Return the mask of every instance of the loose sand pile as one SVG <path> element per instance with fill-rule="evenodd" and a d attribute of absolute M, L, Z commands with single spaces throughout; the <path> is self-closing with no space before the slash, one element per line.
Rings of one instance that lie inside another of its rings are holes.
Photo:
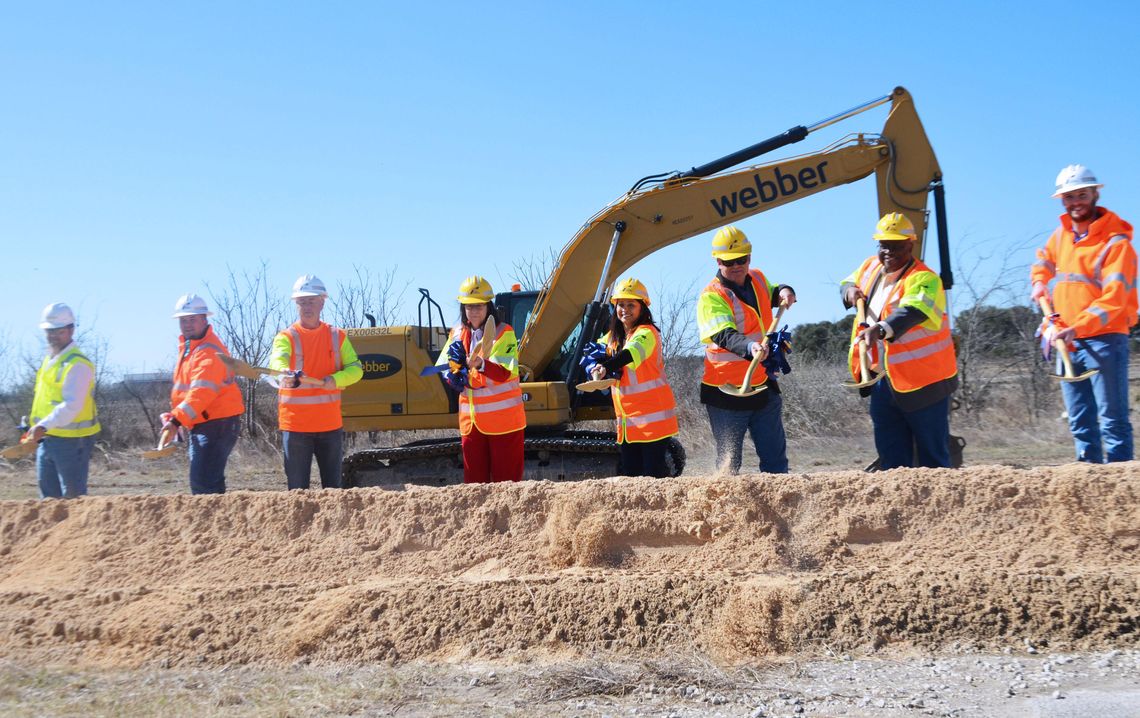
<path fill-rule="evenodd" d="M 0 655 L 17 660 L 62 660 L 110 666 L 246 663 L 286 664 L 301 660 L 350 662 L 462 659 L 572 658 L 604 650 L 634 657 L 699 652 L 727 664 L 823 646 L 847 652 L 900 644 L 935 648 L 955 641 L 997 646 L 1014 640 L 1074 650 L 1138 645 L 1140 518 L 1136 464 L 1101 467 L 1071 466 L 1025 471 L 1003 468 L 662 480 L 620 479 L 584 482 L 329 492 L 240 492 L 218 497 L 164 496 L 90 497 L 72 502 L 0 502 Z"/>

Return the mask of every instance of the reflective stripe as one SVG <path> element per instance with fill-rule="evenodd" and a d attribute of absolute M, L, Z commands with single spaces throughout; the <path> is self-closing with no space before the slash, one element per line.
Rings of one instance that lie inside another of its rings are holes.
<path fill-rule="evenodd" d="M 290 394 L 279 394 L 279 402 L 285 404 L 308 405 L 334 403 L 340 400 L 339 392 L 334 394 L 311 395 L 305 396 L 298 396 Z"/>
<path fill-rule="evenodd" d="M 942 331 L 941 327 L 936 330 L 925 329 L 921 325 L 917 325 L 906 332 L 895 340 L 891 345 L 897 347 L 902 346 L 939 335 Z"/>
<path fill-rule="evenodd" d="M 952 338 L 948 336 L 941 340 L 925 346 L 901 352 L 891 351 L 888 357 L 889 364 L 896 364 L 923 358 L 952 346 Z"/>
<path fill-rule="evenodd" d="M 1042 268 L 1048 271 L 1048 272 L 1055 273 L 1056 267 L 1055 263 L 1051 261 L 1042 259 L 1034 263 L 1032 266 Z"/>
<path fill-rule="evenodd" d="M 98 424 L 98 418 L 93 418 L 88 420 L 71 423 L 60 427 L 56 427 L 57 429 L 68 430 L 75 430 L 93 427 Z"/>
<path fill-rule="evenodd" d="M 293 371 L 300 370 L 303 372 L 304 358 L 303 348 L 299 333 L 291 325 L 287 330 L 291 340 L 291 346 L 292 348 L 290 366 Z"/>
<path fill-rule="evenodd" d="M 471 405 L 476 415 L 498 411 L 521 405 L 523 402 L 521 395 L 494 402 L 483 404 L 472 403 Z"/>
<path fill-rule="evenodd" d="M 1063 272 L 1056 275 L 1057 282 L 1070 282 L 1087 284 L 1099 289 L 1102 284 L 1094 278 L 1080 273 L 1069 273 Z"/>
<path fill-rule="evenodd" d="M 766 328 L 762 327 L 756 332 L 749 334 L 745 334 L 739 330 L 747 324 L 743 305 L 732 291 L 728 290 L 728 298 L 733 311 L 737 331 L 744 335 L 750 341 L 759 341 L 766 336 Z M 758 293 L 757 300 L 758 305 L 762 302 Z M 762 315 L 759 320 L 763 323 Z M 762 314 L 758 309 L 757 314 Z"/>
<path fill-rule="evenodd" d="M 1105 259 L 1111 247 L 1124 241 L 1127 241 L 1127 237 L 1123 235 L 1115 235 L 1108 240 L 1103 248 L 1098 254 L 1093 265 L 1093 272 L 1095 277 L 1100 277 Z"/>
<path fill-rule="evenodd" d="M 216 391 L 220 390 L 220 386 L 212 381 L 204 380 L 195 380 L 190 385 L 189 389 L 200 388 L 208 388 Z"/>
<path fill-rule="evenodd" d="M 61 382 L 64 371 L 70 364 L 80 359 L 82 359 L 89 362 L 85 356 L 78 352 L 74 352 L 60 359 L 56 368 L 56 382 Z"/>
<path fill-rule="evenodd" d="M 1100 319 L 1102 325 L 1108 324 L 1109 319 L 1108 312 L 1101 308 L 1094 306 L 1090 306 L 1086 311 Z"/>
<path fill-rule="evenodd" d="M 699 328 L 702 335 L 710 335 L 714 333 L 713 326 L 723 326 L 723 325 L 734 321 L 733 315 L 725 314 L 719 314 L 708 317 L 706 321 L 699 322 Z M 739 323 L 737 326 L 741 326 Z"/>
<path fill-rule="evenodd" d="M 178 383 L 172 385 L 172 391 L 187 391 L 190 389 L 190 385 Z"/>
<path fill-rule="evenodd" d="M 187 402 L 185 401 L 181 403 L 175 409 L 181 409 L 185 413 L 192 419 L 196 420 L 199 416 L 195 409 Z"/>
<path fill-rule="evenodd" d="M 477 388 L 468 387 L 469 396 L 481 398 L 493 396 L 501 394 L 510 391 L 518 386 L 517 381 L 511 380 L 506 382 L 498 383 L 489 386 Z"/>
<path fill-rule="evenodd" d="M 334 358 L 334 373 L 340 371 L 344 368 L 342 363 L 343 359 L 341 352 L 344 334 L 341 330 L 336 329 L 329 325 L 331 350 Z"/>
<path fill-rule="evenodd" d="M 1130 291 L 1136 287 L 1136 282 L 1129 283 L 1125 274 L 1119 272 L 1115 272 L 1108 275 L 1103 279 L 1102 286 L 1112 282 L 1117 281 L 1123 284 L 1126 291 Z"/>
<path fill-rule="evenodd" d="M 674 418 L 676 414 L 673 408 L 643 415 L 625 417 L 626 425 L 632 425 L 639 428 L 654 423 Z"/>
<path fill-rule="evenodd" d="M 300 335 L 291 325 L 285 332 L 290 336 L 293 353 L 291 364 L 292 369 L 304 372 L 304 359 L 303 348 Z M 330 334 L 330 344 L 334 362 L 334 373 L 339 371 L 343 368 L 342 364 L 341 347 L 343 343 L 344 332 L 327 324 Z M 359 361 L 354 364 L 359 367 Z"/>
<path fill-rule="evenodd" d="M 659 378 L 647 382 L 634 384 L 623 387 L 619 387 L 619 391 L 622 396 L 627 396 L 640 393 L 661 387 L 667 385 L 667 381 L 663 378 Z"/>

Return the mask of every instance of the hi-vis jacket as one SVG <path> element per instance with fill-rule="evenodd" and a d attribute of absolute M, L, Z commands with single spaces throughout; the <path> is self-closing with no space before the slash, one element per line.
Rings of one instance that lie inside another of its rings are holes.
<path fill-rule="evenodd" d="M 770 284 L 764 275 L 758 269 L 750 269 L 748 280 L 752 284 L 759 308 L 759 314 L 751 307 L 739 300 L 736 295 L 717 278 L 712 280 L 699 297 L 697 307 L 700 340 L 705 343 L 704 373 L 702 383 L 718 387 L 726 383 L 738 386 L 742 384 L 750 361 L 711 342 L 711 337 L 724 329 L 732 328 L 744 335 L 750 342 L 764 342 L 773 317 L 771 303 L 772 291 L 776 285 Z M 767 379 L 766 370 L 761 366 L 757 366 L 752 377 L 752 384 L 763 384 Z"/>
<path fill-rule="evenodd" d="M 212 326 L 208 326 L 205 334 L 200 340 L 189 340 L 179 336 L 180 355 L 174 372 L 171 396 L 172 413 L 181 425 L 189 428 L 205 421 L 235 416 L 244 412 L 243 400 L 233 372 L 219 358 L 219 354 L 228 356 L 229 352 L 214 332 Z"/>
<path fill-rule="evenodd" d="M 322 379 L 331 375 L 337 386 L 331 390 L 302 384 L 296 389 L 280 388 L 278 396 L 279 428 L 283 431 L 314 432 L 332 431 L 343 427 L 341 412 L 341 390 L 363 378 L 363 370 L 353 347 L 344 331 L 322 322 L 315 329 L 306 329 L 298 321 L 275 336 L 268 367 L 276 371 L 302 371 L 304 376 Z"/>
<path fill-rule="evenodd" d="M 878 318 L 885 322 L 893 311 L 901 307 L 916 309 L 925 316 L 924 321 L 885 343 L 883 363 L 892 388 L 898 392 L 911 392 L 955 376 L 957 372 L 956 357 L 946 311 L 946 300 L 941 278 L 917 258 L 895 284 Z M 859 268 L 842 282 L 856 284 L 866 297 L 870 297 L 883 276 L 883 265 L 875 255 L 863 262 Z M 860 330 L 857 322 L 852 322 L 852 345 L 849 351 L 849 366 L 855 381 L 861 380 L 860 359 L 855 337 Z"/>
<path fill-rule="evenodd" d="M 618 443 L 641 443 L 661 440 L 678 434 L 678 424 L 673 393 L 665 377 L 660 333 L 654 326 L 646 324 L 636 327 L 621 347 L 612 341 L 608 332 L 600 338 L 599 342 L 607 345 L 607 353 L 612 357 L 627 349 L 633 360 L 622 368 L 622 374 L 618 385 L 612 388 L 611 395 L 615 411 L 617 439 Z"/>
<path fill-rule="evenodd" d="M 84 366 L 92 378 L 81 397 L 69 397 L 68 402 L 79 400 L 82 404 L 78 412 L 67 424 L 47 429 L 46 435 L 67 438 L 87 437 L 98 433 L 101 429 L 93 396 L 95 386 L 93 364 L 73 342 L 58 355 L 45 357 L 36 375 L 33 402 L 29 424 L 36 426 L 64 404 L 64 386 L 73 369 L 78 365 Z M 63 416 L 57 415 L 62 420 L 66 420 Z"/>
<path fill-rule="evenodd" d="M 461 435 L 466 436 L 474 429 L 485 435 L 501 435 L 524 429 L 526 425 L 525 412 L 518 375 L 517 341 L 511 325 L 504 323 L 496 326 L 496 337 L 488 357 L 484 357 L 485 366 L 482 371 L 469 370 L 468 385 L 459 395 L 459 422 Z M 471 354 L 472 333 L 468 327 L 461 324 L 452 328 L 448 343 L 460 341 L 467 355 Z M 437 365 L 447 364 L 448 358 L 446 348 L 438 358 Z"/>
<path fill-rule="evenodd" d="M 1067 325 L 1076 329 L 1076 337 L 1081 338 L 1113 333 L 1127 333 L 1137 321 L 1138 304 L 1137 291 L 1137 255 L 1131 243 L 1133 227 L 1112 212 L 1100 207 L 1100 216 L 1091 223 L 1087 236 L 1075 242 L 1071 218 L 1065 214 L 1060 217 L 1061 226 L 1054 231 L 1043 248 L 1037 251 L 1037 262 L 1031 267 L 1031 281 L 1048 284 L 1054 277 L 1053 306 Z"/>

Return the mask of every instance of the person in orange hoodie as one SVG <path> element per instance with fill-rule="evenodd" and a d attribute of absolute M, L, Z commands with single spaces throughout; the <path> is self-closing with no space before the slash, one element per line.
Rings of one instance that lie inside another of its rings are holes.
<path fill-rule="evenodd" d="M 1110 210 L 1097 206 L 1101 184 L 1090 170 L 1080 164 L 1065 167 L 1057 177 L 1054 197 L 1060 198 L 1064 209 L 1058 228 L 1051 234 L 1031 269 L 1033 302 L 1049 295 L 1049 282 L 1053 282 L 1053 309 L 1061 318 L 1047 327 L 1043 339 L 1050 346 L 1058 338 L 1070 346 L 1074 369 L 1078 374 L 1095 369 L 1099 372 L 1086 381 L 1060 383 L 1078 460 L 1093 463 L 1124 461 L 1133 459 L 1133 434 L 1129 416 L 1128 385 L 1128 330 L 1138 322 L 1137 255 L 1131 243 L 1133 227 Z"/>
<path fill-rule="evenodd" d="M 309 489 L 312 460 L 317 461 L 323 488 L 343 488 L 342 466 L 343 456 L 343 421 L 341 411 L 341 393 L 344 388 L 357 382 L 363 377 L 363 369 L 346 332 L 321 321 L 321 313 L 328 294 L 323 282 L 313 275 L 303 275 L 294 282 L 292 297 L 297 306 L 299 321 L 277 334 L 271 350 L 269 368 L 283 373 L 278 399 L 279 427 L 281 431 L 287 485 L 289 489 Z"/>
<path fill-rule="evenodd" d="M 244 412 L 244 403 L 233 372 L 219 359 L 219 355 L 229 356 L 228 350 L 214 332 L 207 318 L 212 314 L 203 298 L 195 294 L 188 294 L 178 298 L 173 316 L 178 319 L 181 332 L 179 339 L 179 354 L 173 377 L 170 412 L 163 414 L 163 431 L 177 432 L 189 441 L 189 480 L 192 494 L 219 494 L 225 492 L 225 468 L 240 433 L 240 417 Z"/>

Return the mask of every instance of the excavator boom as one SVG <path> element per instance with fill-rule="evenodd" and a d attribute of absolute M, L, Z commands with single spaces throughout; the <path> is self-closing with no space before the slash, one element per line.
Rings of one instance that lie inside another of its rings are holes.
<path fill-rule="evenodd" d="M 643 188 L 640 184 L 591 218 L 564 248 L 554 272 L 540 294 L 519 346 L 520 363 L 540 374 L 555 357 L 565 339 L 582 318 L 583 310 L 595 297 L 595 286 L 608 286 L 639 260 L 671 244 L 817 193 L 876 174 L 880 215 L 895 211 L 902 212 L 915 224 L 921 253 L 927 222 L 927 194 L 941 178 L 938 164 L 908 92 L 900 86 L 888 97 L 892 107 L 880 135 L 853 135 L 817 153 L 808 154 L 705 177 L 703 170 L 715 171 L 806 137 L 810 129 L 800 127 L 687 173 L 672 175 Z M 887 101 L 883 98 L 856 110 L 862 111 Z"/>

